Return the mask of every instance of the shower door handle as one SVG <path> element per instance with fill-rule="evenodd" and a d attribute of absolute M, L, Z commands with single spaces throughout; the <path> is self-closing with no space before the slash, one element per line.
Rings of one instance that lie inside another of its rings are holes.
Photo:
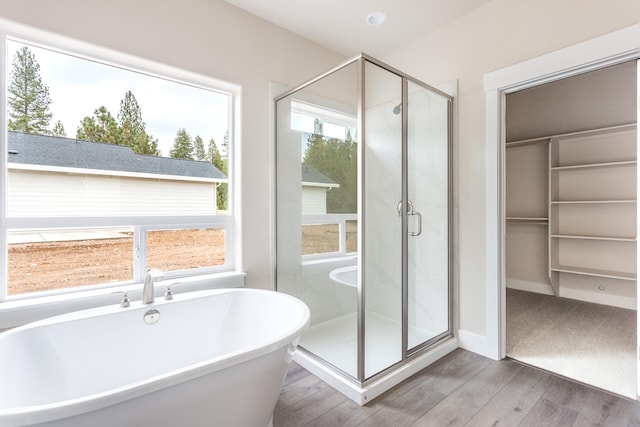
<path fill-rule="evenodd" d="M 409 215 L 417 216 L 418 220 L 418 230 L 416 231 L 412 231 L 408 233 L 411 236 L 419 236 L 422 232 L 422 216 L 420 212 L 411 210 L 413 211 L 407 212 L 408 216 Z"/>
<path fill-rule="evenodd" d="M 413 210 L 413 203 L 411 200 L 407 200 L 407 214 L 410 215 Z M 400 201 L 399 203 L 398 201 L 397 209 L 399 217 L 401 217 L 403 212 L 402 203 L 402 201 Z"/>
<path fill-rule="evenodd" d="M 422 232 L 422 216 L 420 212 L 413 210 L 413 203 L 411 200 L 407 200 L 407 216 L 411 215 L 418 217 L 418 231 L 413 231 L 407 233 L 411 236 L 419 236 Z M 402 216 L 403 209 L 402 208 L 402 201 L 400 201 L 397 206 L 397 209 L 399 216 Z"/>

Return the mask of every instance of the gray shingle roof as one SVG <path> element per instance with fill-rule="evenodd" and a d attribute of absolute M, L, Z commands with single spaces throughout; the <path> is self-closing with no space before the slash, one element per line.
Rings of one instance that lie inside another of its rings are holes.
<path fill-rule="evenodd" d="M 339 186 L 337 183 L 310 165 L 302 162 L 302 182 L 315 183 L 324 184 L 328 184 L 332 186 Z"/>
<path fill-rule="evenodd" d="M 128 147 L 73 139 L 15 132 L 8 132 L 8 162 L 11 163 L 117 171 L 208 178 L 222 181 L 226 181 L 227 177 L 211 163 L 206 161 L 198 161 L 136 154 Z"/>

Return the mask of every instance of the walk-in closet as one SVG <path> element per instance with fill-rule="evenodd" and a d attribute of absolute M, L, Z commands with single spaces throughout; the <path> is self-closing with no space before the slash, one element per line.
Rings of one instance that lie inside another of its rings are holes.
<path fill-rule="evenodd" d="M 637 361 L 636 268 L 637 204 L 637 62 L 631 61 L 508 94 L 506 101 L 505 194 L 505 230 L 507 357 L 628 397 L 636 398 Z"/>

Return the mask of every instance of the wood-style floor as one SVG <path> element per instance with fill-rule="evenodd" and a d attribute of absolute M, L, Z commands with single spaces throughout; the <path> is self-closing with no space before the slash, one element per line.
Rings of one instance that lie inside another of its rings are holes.
<path fill-rule="evenodd" d="M 459 349 L 400 384 L 365 406 L 359 406 L 295 363 L 291 364 L 274 413 L 274 427 L 295 426 L 341 427 L 350 426 L 400 427 L 405 426 L 560 426 L 564 427 L 575 426 L 640 426 L 640 403 L 610 394 L 536 369 L 510 360 L 494 361 L 464 350 Z"/>

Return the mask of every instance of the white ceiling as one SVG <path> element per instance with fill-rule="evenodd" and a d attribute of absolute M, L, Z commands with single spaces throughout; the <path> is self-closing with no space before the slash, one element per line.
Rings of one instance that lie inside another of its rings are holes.
<path fill-rule="evenodd" d="M 374 55 L 380 55 L 440 26 L 447 22 L 465 14 L 492 0 L 224 0 L 229 3 L 346 56 L 354 56 L 362 52 Z M 382 26 L 372 26 L 366 23 L 366 16 L 373 12 L 384 12 L 387 16 L 387 21 Z"/>

